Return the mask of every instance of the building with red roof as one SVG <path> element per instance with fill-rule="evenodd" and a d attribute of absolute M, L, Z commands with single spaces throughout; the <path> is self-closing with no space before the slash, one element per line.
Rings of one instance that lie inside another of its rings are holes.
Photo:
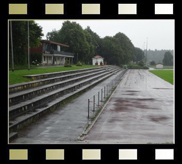
<path fill-rule="evenodd" d="M 104 58 L 99 55 L 97 55 L 93 57 L 92 60 L 92 65 L 104 65 Z"/>
<path fill-rule="evenodd" d="M 66 52 L 61 50 L 62 47 L 69 47 L 69 45 L 64 44 L 48 40 L 41 40 L 41 45 L 39 47 L 35 48 L 31 48 L 30 51 L 32 53 L 40 53 L 42 56 L 42 62 L 40 62 L 44 65 L 63 65 L 65 62 L 65 60 L 69 60 L 71 64 L 72 62 L 73 64 L 74 53 Z"/>

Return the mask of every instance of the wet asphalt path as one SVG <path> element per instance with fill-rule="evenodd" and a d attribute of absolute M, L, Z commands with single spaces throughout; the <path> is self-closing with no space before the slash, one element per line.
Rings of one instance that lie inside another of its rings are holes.
<path fill-rule="evenodd" d="M 88 112 L 87 114 L 88 106 L 88 99 L 99 91 L 119 74 L 120 72 L 112 76 L 95 86 L 91 89 L 84 93 L 80 96 L 69 103 L 54 111 L 54 112 L 47 115 L 41 118 L 41 119 L 29 126 L 25 129 L 19 132 L 19 137 L 12 142 L 10 143 L 16 143 L 37 144 L 62 144 L 60 143 L 66 144 L 81 143 L 77 141 L 77 139 L 82 133 L 85 128 L 87 124 L 87 118 Z"/>
<path fill-rule="evenodd" d="M 174 100 L 173 102 L 174 90 L 173 85 L 154 75 L 147 70 L 129 70 L 124 76 L 120 84 L 95 124 L 84 140 L 85 143 L 98 144 L 136 144 L 159 143 L 174 143 Z"/>

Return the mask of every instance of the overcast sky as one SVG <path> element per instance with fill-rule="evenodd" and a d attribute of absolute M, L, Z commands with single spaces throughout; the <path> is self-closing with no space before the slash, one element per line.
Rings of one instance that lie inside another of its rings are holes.
<path fill-rule="evenodd" d="M 155 50 L 156 49 L 160 50 L 163 49 L 167 49 L 174 50 L 174 20 L 117 20 L 105 20 L 92 19 L 88 20 L 68 20 L 71 21 L 76 22 L 81 25 L 84 30 L 87 26 L 90 26 L 91 30 L 98 34 L 101 38 L 105 37 L 106 36 L 113 36 L 117 33 L 120 32 L 125 34 L 131 41 L 134 45 L 135 47 L 139 47 L 143 50 L 145 46 L 145 50 L 146 48 L 146 42 L 147 44 L 147 49 Z M 47 32 L 50 32 L 54 29 L 58 30 L 62 27 L 62 23 L 67 20 L 35 20 L 35 22 L 42 26 L 44 35 L 41 39 L 46 39 L 46 36 Z"/>

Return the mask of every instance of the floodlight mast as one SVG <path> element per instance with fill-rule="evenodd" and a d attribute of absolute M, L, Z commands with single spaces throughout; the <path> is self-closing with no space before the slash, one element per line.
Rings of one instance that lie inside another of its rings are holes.
<path fill-rule="evenodd" d="M 148 42 L 148 38 L 147 36 L 146 47 L 146 67 L 147 65 L 147 48 Z"/>
<path fill-rule="evenodd" d="M 10 21 L 10 29 L 11 43 L 11 47 L 12 61 L 12 71 L 14 71 L 14 60 L 13 47 L 13 40 L 12 27 L 12 21 Z"/>
<path fill-rule="evenodd" d="M 28 33 L 28 70 L 30 70 L 30 52 L 29 39 L 29 21 L 27 21 L 27 25 Z"/>

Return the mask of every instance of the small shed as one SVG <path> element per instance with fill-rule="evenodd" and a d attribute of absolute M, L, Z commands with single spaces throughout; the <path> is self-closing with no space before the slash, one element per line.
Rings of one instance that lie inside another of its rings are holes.
<path fill-rule="evenodd" d="M 163 64 L 159 63 L 157 65 L 156 63 L 156 68 L 159 69 L 163 69 Z"/>
<path fill-rule="evenodd" d="M 104 65 L 104 58 L 98 55 L 97 55 L 93 57 L 92 60 L 92 65 Z"/>

